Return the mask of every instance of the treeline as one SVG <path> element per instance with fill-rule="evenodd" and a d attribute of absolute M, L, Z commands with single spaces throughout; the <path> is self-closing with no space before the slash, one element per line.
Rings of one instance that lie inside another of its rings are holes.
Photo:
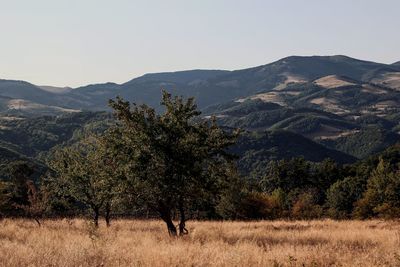
<path fill-rule="evenodd" d="M 219 127 L 215 120 L 200 121 L 196 119 L 200 114 L 192 97 L 186 100 L 164 93 L 162 101 L 165 111 L 161 115 L 146 105 L 137 106 L 118 98 L 109 102 L 114 111 L 115 121 L 102 134 L 92 133 L 82 137 L 78 142 L 54 149 L 49 154 L 47 161 L 48 170 L 38 180 L 34 179 L 35 167 L 31 162 L 15 161 L 7 167 L 8 178 L 0 182 L 0 216 L 24 216 L 34 218 L 39 224 L 42 217 L 57 217 L 91 215 L 95 226 L 99 219 L 102 215 L 110 226 L 112 216 L 159 217 L 165 222 L 170 235 L 182 235 L 188 233 L 185 224 L 188 219 L 236 219 L 240 220 L 261 219 L 309 219 L 327 217 L 340 219 L 377 217 L 390 218 L 400 217 L 400 146 L 394 146 L 379 155 L 353 165 L 340 165 L 329 159 L 317 164 L 298 158 L 269 162 L 260 166 L 249 175 L 242 175 L 236 166 L 236 156 L 229 153 L 231 146 L 236 142 L 241 131 L 226 131 Z"/>
<path fill-rule="evenodd" d="M 371 157 L 367 160 L 350 165 L 340 165 L 328 159 L 320 163 L 308 162 L 301 158 L 294 158 L 290 160 L 271 161 L 261 170 L 253 172 L 253 176 L 244 180 L 237 188 L 246 188 L 240 191 L 242 196 L 232 195 L 230 201 L 226 201 L 227 206 L 231 205 L 230 212 L 224 214 L 226 218 L 249 219 L 277 219 L 281 218 L 296 219 L 310 219 L 321 218 L 348 219 L 352 218 L 363 219 L 375 217 L 384 218 L 400 218 L 400 145 L 395 145 L 379 155 Z"/>

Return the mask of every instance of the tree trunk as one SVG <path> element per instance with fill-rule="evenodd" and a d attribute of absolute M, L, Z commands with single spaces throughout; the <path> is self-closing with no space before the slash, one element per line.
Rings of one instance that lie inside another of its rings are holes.
<path fill-rule="evenodd" d="M 41 226 L 41 225 L 40 221 L 38 217 L 34 217 L 34 219 L 38 225 L 40 228 Z"/>
<path fill-rule="evenodd" d="M 97 207 L 93 208 L 94 213 L 93 222 L 96 228 L 100 225 L 98 224 L 99 216 L 99 209 L 100 208 Z"/>
<path fill-rule="evenodd" d="M 169 235 L 173 237 L 176 237 L 177 235 L 177 230 L 171 218 L 168 219 L 163 221 L 165 221 L 166 222 Z"/>
<path fill-rule="evenodd" d="M 111 211 L 111 205 L 108 201 L 106 204 L 105 211 L 105 216 L 106 226 L 109 227 L 110 227 Z"/>
<path fill-rule="evenodd" d="M 185 216 L 185 212 L 183 203 L 183 199 L 180 199 L 179 204 L 180 221 L 179 224 L 179 234 L 180 236 L 188 234 L 188 231 L 185 226 L 186 219 Z"/>
<path fill-rule="evenodd" d="M 168 232 L 170 236 L 176 237 L 177 235 L 177 230 L 174 224 L 173 223 L 171 215 L 171 209 L 163 204 L 160 204 L 159 207 L 159 211 L 161 219 L 166 223 Z"/>

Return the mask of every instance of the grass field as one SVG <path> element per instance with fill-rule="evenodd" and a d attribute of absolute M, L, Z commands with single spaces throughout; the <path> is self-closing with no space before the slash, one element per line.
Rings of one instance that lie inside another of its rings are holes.
<path fill-rule="evenodd" d="M 97 231 L 85 220 L 45 220 L 41 228 L 32 220 L 0 220 L 0 266 L 171 266 L 364 266 L 400 266 L 400 222 L 392 221 L 345 221 L 339 222 L 330 220 L 310 221 L 214 222 L 188 222 L 189 235 L 176 239 L 168 237 L 164 224 L 159 221 L 118 220 L 112 222 L 112 226 L 107 229 L 103 224 Z"/>

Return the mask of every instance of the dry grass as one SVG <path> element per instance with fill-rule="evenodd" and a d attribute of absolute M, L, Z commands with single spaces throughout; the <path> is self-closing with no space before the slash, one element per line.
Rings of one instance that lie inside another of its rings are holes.
<path fill-rule="evenodd" d="M 289 222 L 283 221 L 239 222 L 189 222 L 190 235 L 176 239 L 168 238 L 163 222 L 157 221 L 118 220 L 108 229 L 102 225 L 97 231 L 83 220 L 71 220 L 45 221 L 40 229 L 34 221 L 22 220 L 2 220 L 0 224 L 0 266 L 171 266 L 364 266 L 400 266 L 400 222 L 390 221 L 349 221 L 339 222 L 330 220 Z"/>
<path fill-rule="evenodd" d="M 330 75 L 321 78 L 313 82 L 316 84 L 322 87 L 328 88 L 329 89 L 347 86 L 354 85 L 356 85 L 355 84 L 343 78 L 336 75 Z"/>

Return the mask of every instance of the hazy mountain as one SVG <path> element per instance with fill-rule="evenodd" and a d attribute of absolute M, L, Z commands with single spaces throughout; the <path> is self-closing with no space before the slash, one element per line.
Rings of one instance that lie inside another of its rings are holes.
<path fill-rule="evenodd" d="M 73 90 L 50 87 L 39 87 L 25 82 L 0 80 L 0 96 L 23 99 L 41 104 L 68 108 L 90 110 L 106 110 L 108 100 L 118 95 L 137 103 L 146 103 L 153 106 L 158 106 L 162 88 L 174 94 L 196 97 L 199 106 L 203 107 L 239 98 L 247 97 L 262 92 L 284 89 L 291 84 L 309 83 L 324 77 L 332 75 L 339 77 L 343 76 L 358 81 L 376 83 L 386 87 L 398 88 L 398 83 L 400 70 L 394 65 L 389 65 L 355 59 L 344 56 L 313 56 L 309 57 L 291 56 L 266 65 L 245 69 L 233 71 L 207 70 L 197 70 L 147 74 L 122 84 L 109 83 L 84 86 Z"/>
<path fill-rule="evenodd" d="M 229 73 L 229 71 L 219 70 L 191 70 L 187 71 L 170 72 L 158 73 L 152 73 L 146 74 L 142 76 L 131 80 L 123 85 L 136 84 L 140 84 L 148 82 L 168 82 L 182 84 L 195 85 L 209 79 L 220 75 Z"/>
<path fill-rule="evenodd" d="M 35 102 L 37 103 L 44 104 L 54 103 L 57 100 L 54 98 L 54 94 L 41 89 L 33 84 L 24 81 L 4 80 L 0 80 L 0 96 L 7 97 L 15 99 L 22 99 Z"/>
<path fill-rule="evenodd" d="M 72 95 L 79 95 L 87 104 L 83 103 L 80 108 L 97 109 L 105 108 L 107 99 L 117 94 L 138 103 L 147 103 L 151 105 L 159 105 L 160 90 L 164 89 L 172 93 L 187 96 L 195 96 L 198 104 L 201 107 L 255 94 L 259 92 L 282 88 L 291 83 L 310 82 L 319 78 L 330 75 L 345 76 L 359 81 L 367 73 L 373 70 L 387 66 L 383 64 L 359 60 L 343 56 L 322 56 L 304 57 L 292 56 L 269 64 L 247 69 L 232 71 L 198 70 L 168 73 L 148 74 L 120 85 L 110 84 L 93 85 L 79 88 L 73 91 Z"/>
<path fill-rule="evenodd" d="M 71 108 L 71 103 L 76 101 L 69 96 L 64 94 L 70 90 L 65 89 L 64 93 L 62 93 L 54 87 L 49 87 L 43 88 L 24 81 L 6 80 L 0 80 L 0 113 L 2 114 L 27 116 L 58 115 L 64 113 L 75 112 L 79 111 Z"/>

